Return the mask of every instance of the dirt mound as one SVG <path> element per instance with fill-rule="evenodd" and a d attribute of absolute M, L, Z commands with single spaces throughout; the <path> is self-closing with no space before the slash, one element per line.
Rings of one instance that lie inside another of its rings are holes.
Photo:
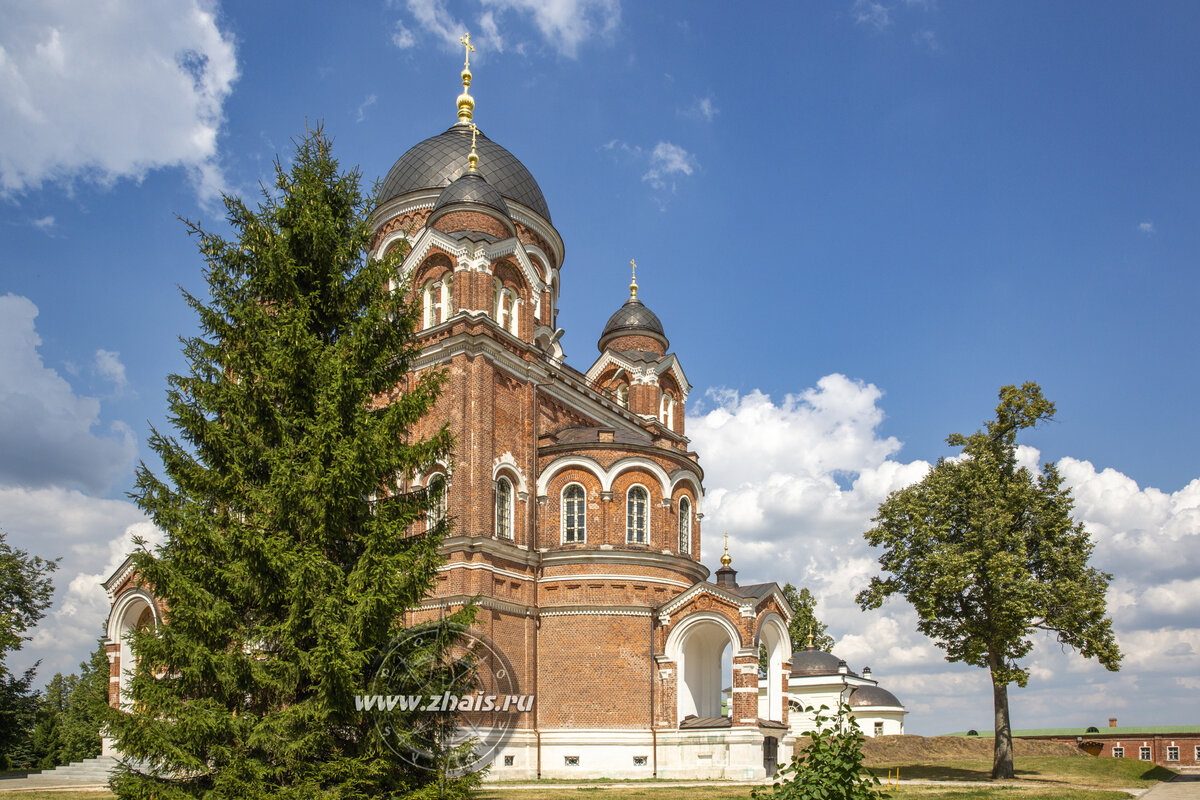
<path fill-rule="evenodd" d="M 993 754 L 993 740 L 989 738 L 939 736 L 925 737 L 914 735 L 892 735 L 876 738 L 868 738 L 864 743 L 863 750 L 867 763 L 935 763 L 941 761 L 973 759 L 991 759 Z M 1085 753 L 1077 747 L 1065 743 L 1040 740 L 1013 739 L 1014 757 L 1086 757 Z"/>

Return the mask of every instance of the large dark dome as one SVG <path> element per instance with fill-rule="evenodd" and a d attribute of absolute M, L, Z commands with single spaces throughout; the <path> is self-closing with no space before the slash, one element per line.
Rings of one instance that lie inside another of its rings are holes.
<path fill-rule="evenodd" d="M 471 140 L 471 126 L 459 122 L 446 131 L 423 141 L 411 148 L 395 162 L 382 184 L 378 198 L 379 205 L 413 191 L 444 188 L 467 171 Z M 528 207 L 549 222 L 550 213 L 540 187 L 525 166 L 505 148 L 492 141 L 479 131 L 477 137 L 476 148 L 480 158 L 478 170 L 502 197 Z"/>

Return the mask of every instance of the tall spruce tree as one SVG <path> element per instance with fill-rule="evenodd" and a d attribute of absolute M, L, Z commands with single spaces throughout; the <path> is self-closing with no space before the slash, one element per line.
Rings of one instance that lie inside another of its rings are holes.
<path fill-rule="evenodd" d="M 423 521 L 436 497 L 395 490 L 399 478 L 421 472 L 449 454 L 453 440 L 445 427 L 425 440 L 412 437 L 412 427 L 432 406 L 445 376 L 429 372 L 404 381 L 415 354 L 413 310 L 390 284 L 398 272 L 400 253 L 375 260 L 368 255 L 371 236 L 358 170 L 341 171 L 320 128 L 298 140 L 292 166 L 276 165 L 276 183 L 254 211 L 237 198 L 225 198 L 231 241 L 188 223 L 200 246 L 211 300 L 183 293 L 198 316 L 201 334 L 182 340 L 190 372 L 168 377 L 169 416 L 179 438 L 154 431 L 149 442 L 162 461 L 165 480 L 141 464 L 135 499 L 167 536 L 161 548 L 136 553 L 136 570 L 166 607 L 163 625 L 131 634 L 138 661 L 126 708 L 112 713 L 108 727 L 130 762 L 113 780 L 118 797 L 339 798 L 396 797 L 456 794 L 466 786 L 411 767 L 386 749 L 371 718 L 355 710 L 355 695 L 370 680 L 371 666 L 402 627 L 403 614 L 429 592 L 435 577 L 445 520 L 425 531 Z"/>

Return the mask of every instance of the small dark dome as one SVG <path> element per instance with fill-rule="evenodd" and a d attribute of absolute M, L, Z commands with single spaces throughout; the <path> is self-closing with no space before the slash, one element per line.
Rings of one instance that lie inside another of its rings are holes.
<path fill-rule="evenodd" d="M 665 348 L 668 344 L 662 324 L 658 317 L 636 298 L 631 298 L 611 316 L 604 328 L 598 344 L 602 352 L 609 340 L 621 335 L 645 335 L 660 340 Z"/>
<path fill-rule="evenodd" d="M 852 691 L 848 704 L 852 707 L 889 706 L 904 708 L 899 700 L 890 692 L 877 686 L 859 686 Z"/>
<path fill-rule="evenodd" d="M 445 187 L 467 171 L 472 138 L 470 124 L 459 123 L 442 133 L 418 143 L 397 160 L 382 183 L 377 201 L 381 205 L 392 199 L 411 192 Z M 503 197 L 526 206 L 550 222 L 550 213 L 540 187 L 524 165 L 502 146 L 490 140 L 479 130 L 476 145 L 480 161 L 479 169 L 487 180 Z"/>
<path fill-rule="evenodd" d="M 432 209 L 434 214 L 445 207 L 458 204 L 474 204 L 486 206 L 500 213 L 506 217 L 510 217 L 508 207 L 499 191 L 483 178 L 481 173 L 468 171 L 456 179 L 444 189 Z"/>
<path fill-rule="evenodd" d="M 790 675 L 795 676 L 832 675 L 838 673 L 839 664 L 843 663 L 841 659 L 835 655 L 820 650 L 815 647 L 809 647 L 792 653 L 792 669 Z"/>

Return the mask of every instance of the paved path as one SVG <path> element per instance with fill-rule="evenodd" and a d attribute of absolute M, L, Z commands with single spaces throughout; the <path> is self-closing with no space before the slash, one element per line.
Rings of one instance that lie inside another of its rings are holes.
<path fill-rule="evenodd" d="M 1188 775 L 1178 775 L 1171 781 L 1158 784 L 1149 791 L 1141 796 L 1140 800 L 1200 800 L 1200 775 L 1190 774 Z"/>

